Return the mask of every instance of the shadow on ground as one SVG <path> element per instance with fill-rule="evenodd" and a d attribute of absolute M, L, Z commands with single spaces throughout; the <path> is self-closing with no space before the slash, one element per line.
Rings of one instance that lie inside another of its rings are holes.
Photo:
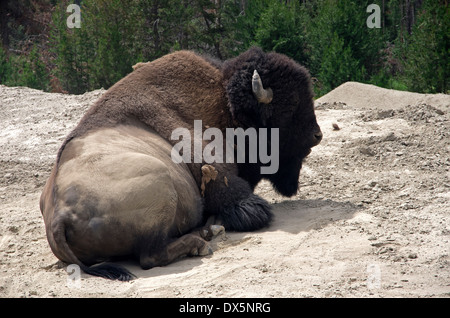
<path fill-rule="evenodd" d="M 321 229 L 334 222 L 351 219 L 361 208 L 349 202 L 340 202 L 328 200 L 288 200 L 273 204 L 274 219 L 271 225 L 267 228 L 254 232 L 226 232 L 227 239 L 225 246 L 221 246 L 220 249 L 225 249 L 229 246 L 234 246 L 249 240 L 252 234 L 263 234 L 267 232 L 283 231 L 293 234 L 297 234 L 302 232 Z M 142 270 L 137 262 L 130 260 L 119 262 L 134 274 L 138 278 L 147 278 L 159 276 L 176 274 L 186 272 L 202 264 L 204 259 L 211 256 L 203 257 L 186 257 L 166 266 L 153 268 L 149 270 Z M 211 242 L 214 250 L 217 250 L 217 242 L 221 240 L 219 237 Z"/>

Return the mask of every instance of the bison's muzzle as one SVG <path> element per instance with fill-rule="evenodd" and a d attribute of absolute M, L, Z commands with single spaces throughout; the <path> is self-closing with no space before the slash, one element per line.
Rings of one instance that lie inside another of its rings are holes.
<path fill-rule="evenodd" d="M 323 137 L 323 133 L 321 131 L 319 127 L 318 131 L 313 134 L 313 143 L 312 147 L 317 146 L 321 141 Z"/>

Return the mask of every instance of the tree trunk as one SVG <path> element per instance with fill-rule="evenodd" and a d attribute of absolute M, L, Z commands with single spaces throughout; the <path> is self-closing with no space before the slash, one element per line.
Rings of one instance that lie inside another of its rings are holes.
<path fill-rule="evenodd" d="M 156 0 L 152 7 L 151 11 L 153 23 L 153 36 L 155 53 L 160 55 L 161 48 L 161 44 L 158 27 L 159 21 L 159 4 Z"/>
<path fill-rule="evenodd" d="M 7 52 L 9 45 L 9 40 L 8 19 L 8 7 L 9 1 L 0 1 L 0 35 L 2 43 L 1 43 L 3 47 Z"/>

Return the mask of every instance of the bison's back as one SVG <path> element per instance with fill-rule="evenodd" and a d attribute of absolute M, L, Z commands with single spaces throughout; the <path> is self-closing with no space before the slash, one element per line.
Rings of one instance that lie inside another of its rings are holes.
<path fill-rule="evenodd" d="M 148 63 L 129 74 L 114 85 L 91 107 L 74 130 L 67 138 L 62 148 L 72 139 L 84 135 L 89 131 L 101 127 L 111 127 L 119 124 L 137 120 L 154 130 L 161 136 L 170 141 L 171 132 L 178 127 L 193 128 L 194 120 L 202 120 L 203 125 L 223 129 L 229 124 L 230 118 L 226 96 L 222 81 L 222 72 L 205 59 L 192 52 L 180 51 L 165 56 Z"/>

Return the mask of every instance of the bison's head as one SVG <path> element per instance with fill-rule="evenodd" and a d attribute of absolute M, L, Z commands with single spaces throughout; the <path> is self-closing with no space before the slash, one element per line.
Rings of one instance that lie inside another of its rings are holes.
<path fill-rule="evenodd" d="M 303 159 L 311 152 L 311 148 L 319 144 L 322 138 L 322 134 L 316 120 L 310 76 L 306 69 L 284 55 L 273 53 L 264 53 L 260 48 L 253 48 L 234 59 L 225 62 L 223 70 L 230 110 L 237 125 L 245 129 L 250 127 L 259 128 L 279 128 L 279 170 L 274 174 L 260 175 L 259 169 L 255 169 L 263 164 L 246 164 L 239 169 L 241 175 L 253 186 L 262 178 L 270 180 L 277 191 L 283 195 L 288 196 L 294 195 L 298 189 L 298 180 Z"/>

